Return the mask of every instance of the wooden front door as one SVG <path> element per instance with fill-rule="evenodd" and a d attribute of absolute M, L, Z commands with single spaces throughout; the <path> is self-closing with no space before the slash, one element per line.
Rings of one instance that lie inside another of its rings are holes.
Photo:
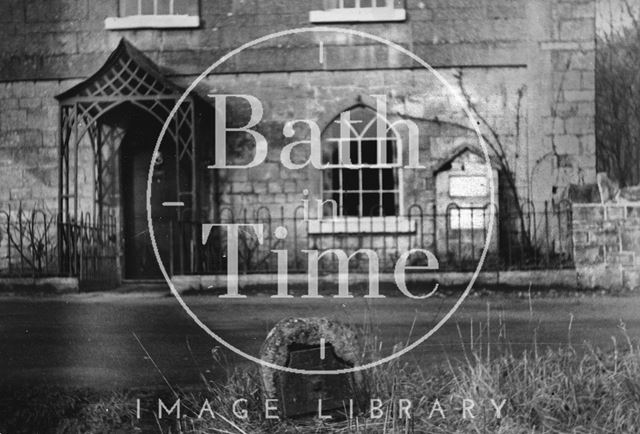
<path fill-rule="evenodd" d="M 134 130 L 127 134 L 122 145 L 122 186 L 124 257 L 122 262 L 125 279 L 158 279 L 162 277 L 152 246 L 147 219 L 147 178 L 153 150 L 158 135 L 154 129 L 134 127 Z M 152 183 L 152 199 L 151 203 L 155 234 L 160 254 L 165 264 L 168 259 L 169 243 L 169 221 L 172 210 L 161 206 L 163 202 L 175 200 L 175 160 L 168 150 L 172 147 L 163 145 L 160 150 L 161 158 L 156 162 Z"/>

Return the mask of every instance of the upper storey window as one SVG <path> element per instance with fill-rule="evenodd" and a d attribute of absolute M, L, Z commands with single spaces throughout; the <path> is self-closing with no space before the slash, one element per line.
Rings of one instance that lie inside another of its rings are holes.
<path fill-rule="evenodd" d="M 383 22 L 404 21 L 406 18 L 406 10 L 396 5 L 397 0 L 325 0 L 325 6 L 324 10 L 310 11 L 310 21 L 313 23 L 333 23 L 356 22 Z"/>
<path fill-rule="evenodd" d="M 200 25 L 199 14 L 199 0 L 119 0 L 119 16 L 106 18 L 105 23 L 105 27 L 110 30 L 168 28 L 196 28 Z"/>

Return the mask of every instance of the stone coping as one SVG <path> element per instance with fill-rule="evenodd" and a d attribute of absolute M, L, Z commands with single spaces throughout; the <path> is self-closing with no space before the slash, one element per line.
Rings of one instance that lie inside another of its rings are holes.
<path fill-rule="evenodd" d="M 80 291 L 79 282 L 77 278 L 69 277 L 27 278 L 0 277 L 0 293 L 36 293 L 57 294 L 76 293 Z"/>
<path fill-rule="evenodd" d="M 569 288 L 574 289 L 578 288 L 578 277 L 575 269 L 554 270 L 525 270 L 481 272 L 474 286 L 478 288 L 478 285 L 527 287 L 531 284 L 536 287 Z M 227 275 L 194 275 L 192 276 L 174 276 L 172 280 L 178 292 L 193 290 L 209 290 L 226 288 Z M 406 283 L 424 282 L 429 283 L 438 283 L 444 286 L 460 286 L 467 285 L 474 273 L 468 272 L 444 272 L 422 273 L 406 273 Z M 275 295 L 277 283 L 277 274 L 248 274 L 238 276 L 240 287 L 259 285 L 268 285 L 273 287 Z M 307 285 L 309 277 L 305 274 L 288 274 L 288 285 Z M 349 273 L 349 284 L 368 282 L 368 275 L 364 273 Z M 339 275 L 336 273 L 319 276 L 318 283 L 337 283 Z M 379 283 L 391 284 L 395 283 L 393 273 L 379 273 Z"/>

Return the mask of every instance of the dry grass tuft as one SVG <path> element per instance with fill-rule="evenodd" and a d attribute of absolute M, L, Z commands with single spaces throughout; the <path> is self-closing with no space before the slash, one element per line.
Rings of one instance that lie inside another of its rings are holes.
<path fill-rule="evenodd" d="M 464 361 L 438 367 L 422 366 L 416 361 L 401 359 L 368 371 L 368 386 L 371 396 L 383 400 L 383 417 L 374 420 L 367 413 L 350 420 L 329 422 L 311 418 L 294 421 L 265 420 L 258 367 L 229 368 L 225 384 L 208 383 L 198 393 L 180 394 L 184 413 L 197 414 L 204 400 L 208 399 L 217 417 L 200 420 L 189 417 L 176 422 L 154 420 L 152 414 L 142 421 L 135 420 L 135 394 L 104 394 L 69 392 L 47 389 L 45 395 L 34 390 L 3 394 L 0 404 L 0 432 L 128 432 L 217 433 L 461 433 L 528 433 L 537 432 L 560 433 L 633 433 L 640 427 L 640 348 L 628 338 L 622 344 L 613 340 L 613 351 L 605 352 L 593 348 L 577 351 L 572 345 L 543 349 L 533 343 L 530 351 L 516 353 L 511 350 L 502 327 L 497 339 L 491 340 L 485 326 L 465 353 Z M 367 329 L 364 352 L 366 357 L 375 358 L 381 347 L 372 330 Z M 238 398 L 247 398 L 248 420 L 240 419 L 233 414 L 231 403 Z M 412 400 L 411 419 L 402 416 L 398 410 L 398 399 Z M 463 399 L 474 400 L 473 419 L 462 415 Z M 500 419 L 496 418 L 491 398 L 497 403 L 506 400 Z M 433 410 L 437 398 L 446 417 Z M 167 392 L 166 402 L 170 404 L 175 397 Z M 216 363 L 229 366 L 216 356 Z"/>
<path fill-rule="evenodd" d="M 466 353 L 464 363 L 449 364 L 434 371 L 431 367 L 421 367 L 417 362 L 397 360 L 368 372 L 371 397 L 381 398 L 385 415 L 377 420 L 362 414 L 352 420 L 329 423 L 311 419 L 295 422 L 275 422 L 264 420 L 264 404 L 260 393 L 258 367 L 232 371 L 226 384 L 212 386 L 206 395 L 215 398 L 217 409 L 223 417 L 198 423 L 191 421 L 182 427 L 184 432 L 307 433 L 335 432 L 342 433 L 458 433 L 530 433 L 534 432 L 565 433 L 636 433 L 640 426 L 640 348 L 629 339 L 621 345 L 613 340 L 614 349 L 606 353 L 591 347 L 579 352 L 571 345 L 543 350 L 534 343 L 531 351 L 514 354 L 506 340 L 490 341 L 485 329 Z M 234 397 L 248 398 L 249 420 L 237 419 L 232 412 L 228 401 Z M 411 420 L 400 416 L 397 403 L 400 398 L 412 400 Z M 474 419 L 462 417 L 463 399 L 474 400 Z M 370 358 L 381 347 L 374 336 L 365 345 Z M 498 405 L 505 400 L 501 418 L 497 420 L 491 398 Z M 436 411 L 431 415 L 436 398 L 440 403 L 446 418 Z M 201 402 L 202 397 L 194 397 L 194 402 Z M 233 421 L 236 428 L 224 420 Z"/>

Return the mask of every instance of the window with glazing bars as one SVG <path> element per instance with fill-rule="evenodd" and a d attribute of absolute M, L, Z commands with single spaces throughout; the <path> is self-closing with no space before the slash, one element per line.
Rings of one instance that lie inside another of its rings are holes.
<path fill-rule="evenodd" d="M 327 0 L 325 3 L 325 9 L 349 9 L 372 8 L 394 8 L 394 0 Z"/>
<path fill-rule="evenodd" d="M 198 0 L 120 0 L 119 15 L 122 17 L 140 15 L 189 15 L 194 16 L 198 15 Z"/>
<path fill-rule="evenodd" d="M 334 213 L 341 217 L 353 216 L 360 217 L 381 217 L 398 215 L 400 199 L 400 162 L 398 138 L 392 131 L 379 138 L 378 117 L 373 109 L 366 107 L 357 107 L 344 113 L 333 121 L 325 133 L 323 159 L 323 201 L 334 200 L 338 210 L 333 210 L 325 206 L 325 214 L 328 216 Z M 349 161 L 343 158 L 345 145 L 349 147 Z M 345 136 L 341 123 L 347 122 L 349 134 Z M 388 131 L 386 120 L 379 119 L 385 127 L 382 131 Z"/>

